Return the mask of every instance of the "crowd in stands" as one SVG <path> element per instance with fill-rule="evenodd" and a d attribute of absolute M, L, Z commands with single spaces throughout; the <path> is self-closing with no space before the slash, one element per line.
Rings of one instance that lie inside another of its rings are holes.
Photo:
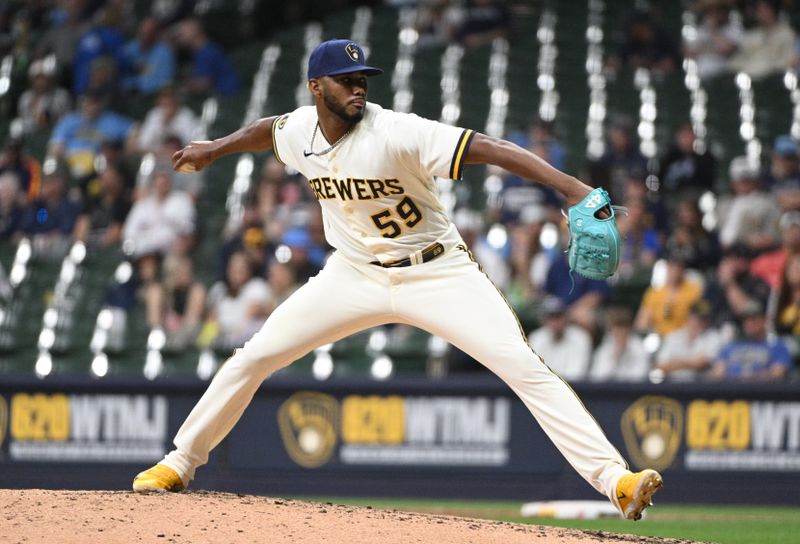
<path fill-rule="evenodd" d="M 27 237 L 40 253 L 59 259 L 77 239 L 91 249 L 120 248 L 136 268 L 132 280 L 109 293 L 108 304 L 143 308 L 148 327 L 165 331 L 169 350 L 192 346 L 225 350 L 241 345 L 283 300 L 321 269 L 331 249 L 325 241 L 321 213 L 304 181 L 269 156 L 263 160 L 242 214 L 230 217 L 222 232 L 206 232 L 197 208 L 205 190 L 205 175 L 172 172 L 170 156 L 197 135 L 198 113 L 186 104 L 194 97 L 238 95 L 244 78 L 191 12 L 192 2 L 175 2 L 132 26 L 129 3 L 122 0 L 45 0 L 11 3 L 3 8 L 0 47 L 26 58 L 28 82 L 16 105 L 13 124 L 0 153 L 0 238 L 14 242 Z M 657 160 L 648 160 L 640 151 L 633 123 L 622 117 L 610 117 L 605 154 L 584 164 L 579 176 L 593 186 L 604 186 L 627 211 L 616 216 L 622 238 L 620 271 L 609 281 L 593 281 L 570 273 L 565 253 L 568 237 L 561 218 L 562 200 L 552 191 L 503 172 L 500 198 L 483 211 L 457 207 L 453 219 L 485 270 L 531 327 L 529 341 L 546 363 L 569 380 L 618 381 L 721 379 L 779 380 L 791 375 L 800 354 L 800 147 L 790 135 L 777 136 L 760 165 L 744 155 L 722 165 L 712 146 L 699 147 L 691 123 L 678 126 L 672 143 Z M 693 4 L 700 21 L 695 35 L 678 36 L 647 12 L 632 14 L 618 48 L 607 60 L 609 75 L 628 65 L 665 73 L 680 69 L 683 57 L 696 58 L 702 79 L 742 70 L 756 79 L 800 65 L 800 44 L 778 1 L 758 0 L 740 5 L 724 0 L 698 0 Z M 459 2 L 420 0 L 417 23 L 421 49 L 455 43 L 476 48 L 502 36 L 513 40 L 511 4 L 498 0 Z M 538 120 L 507 137 L 563 169 L 571 150 L 558 139 L 557 122 Z M 202 237 L 220 237 L 211 281 L 201 282 L 195 273 L 194 251 Z M 49 134 L 45 156 L 35 157 L 27 151 L 26 138 L 43 130 Z M 25 21 L 24 38 L 9 31 L 13 21 Z M 144 176 L 137 167 L 146 153 L 153 166 Z M 129 109 L 134 99 L 149 104 L 144 112 Z"/>

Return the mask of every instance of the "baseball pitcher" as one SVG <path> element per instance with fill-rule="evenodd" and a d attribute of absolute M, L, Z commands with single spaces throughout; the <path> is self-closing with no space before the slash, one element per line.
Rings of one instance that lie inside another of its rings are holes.
<path fill-rule="evenodd" d="M 607 194 L 553 168 L 537 156 L 513 144 L 477 132 L 387 110 L 367 101 L 369 77 L 383 72 L 367 65 L 362 47 L 350 40 L 331 40 L 318 46 L 308 60 L 308 87 L 316 103 L 284 115 L 260 119 L 217 141 L 193 141 L 172 157 L 178 171 L 200 171 L 220 157 L 234 153 L 272 150 L 279 160 L 303 174 L 321 206 L 327 240 L 335 249 L 322 271 L 278 307 L 261 328 L 221 368 L 174 438 L 175 448 L 159 464 L 135 476 L 133 491 L 180 491 L 194 478 L 197 467 L 206 463 L 210 452 L 233 428 L 263 380 L 314 349 L 370 327 L 391 323 L 410 324 L 445 339 L 493 371 L 511 387 L 574 469 L 599 492 L 607 496 L 627 519 L 638 519 L 662 483 L 661 475 L 650 469 L 634 474 L 570 387 L 548 367 L 529 346 L 512 308 L 477 264 L 435 195 L 434 176 L 460 180 L 466 164 L 493 164 L 524 178 L 542 183 L 562 193 L 571 207 L 568 219 L 571 232 L 570 265 L 576 272 L 595 278 L 609 277 L 617 268 L 619 239 Z"/>

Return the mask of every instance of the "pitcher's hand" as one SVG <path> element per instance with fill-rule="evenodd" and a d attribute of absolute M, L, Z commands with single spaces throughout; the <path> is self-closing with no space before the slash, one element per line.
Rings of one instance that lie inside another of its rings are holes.
<path fill-rule="evenodd" d="M 215 160 L 213 152 L 213 141 L 192 141 L 182 149 L 174 153 L 172 157 L 173 166 L 176 171 L 185 172 L 199 172 Z"/>

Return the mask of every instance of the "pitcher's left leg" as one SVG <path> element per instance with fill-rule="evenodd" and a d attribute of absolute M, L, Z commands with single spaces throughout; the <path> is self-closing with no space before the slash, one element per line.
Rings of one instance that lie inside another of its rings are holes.
<path fill-rule="evenodd" d="M 428 264 L 437 266 L 409 267 L 393 297 L 400 317 L 405 321 L 443 338 L 476 359 L 504 380 L 521 399 L 556 446 L 578 473 L 600 492 L 606 495 L 616 504 L 613 496 L 616 484 L 621 476 L 628 473 L 627 465 L 620 454 L 610 443 L 599 426 L 570 387 L 543 363 L 528 345 L 515 315 L 494 285 L 465 254 L 455 256 L 449 255 Z"/>

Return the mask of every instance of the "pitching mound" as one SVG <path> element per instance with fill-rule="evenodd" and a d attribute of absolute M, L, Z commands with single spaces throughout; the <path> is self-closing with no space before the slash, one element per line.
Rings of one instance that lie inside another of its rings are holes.
<path fill-rule="evenodd" d="M 470 544 L 475 543 L 521 544 L 548 543 L 677 543 L 682 541 L 581 531 L 493 521 L 307 502 L 223 493 L 199 492 L 139 495 L 131 492 L 20 490 L 0 490 L 0 541 L 11 543 L 152 543 L 251 543 L 255 542 L 286 543 L 380 543 Z"/>

